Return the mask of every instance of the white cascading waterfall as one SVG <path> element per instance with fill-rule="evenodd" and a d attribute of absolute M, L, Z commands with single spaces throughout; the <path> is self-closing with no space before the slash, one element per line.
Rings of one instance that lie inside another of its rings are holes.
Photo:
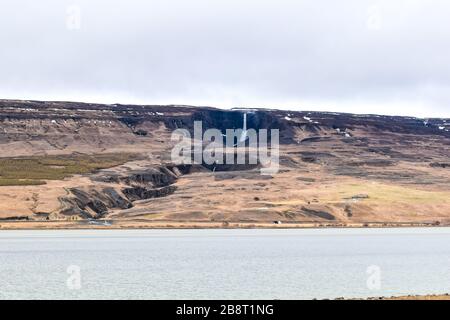
<path fill-rule="evenodd" d="M 247 113 L 246 111 L 243 115 L 243 130 L 240 138 L 240 142 L 244 142 L 247 138 Z"/>

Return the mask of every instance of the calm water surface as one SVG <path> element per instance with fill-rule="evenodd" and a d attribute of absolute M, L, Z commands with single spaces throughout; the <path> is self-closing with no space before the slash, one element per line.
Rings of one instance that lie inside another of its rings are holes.
<path fill-rule="evenodd" d="M 393 295 L 450 293 L 450 228 L 422 229 L 333 229 L 311 230 L 131 230 L 69 231 L 0 231 L 0 299 L 289 299 L 384 296 Z M 76 284 L 77 267 L 80 271 L 80 289 Z"/>

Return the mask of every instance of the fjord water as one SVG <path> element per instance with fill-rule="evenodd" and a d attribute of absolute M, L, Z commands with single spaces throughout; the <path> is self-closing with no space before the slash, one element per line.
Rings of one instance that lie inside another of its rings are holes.
<path fill-rule="evenodd" d="M 450 292 L 450 228 L 410 229 L 347 229 L 293 230 L 121 230 L 39 231 L 0 231 L 0 299 L 6 299 L 297 299 L 383 296 L 417 294 L 438 294 Z M 75 270 L 79 270 L 80 282 L 72 281 L 78 274 Z"/>

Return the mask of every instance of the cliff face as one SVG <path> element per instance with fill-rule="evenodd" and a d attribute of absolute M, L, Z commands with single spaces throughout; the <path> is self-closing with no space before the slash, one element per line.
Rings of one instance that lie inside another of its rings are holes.
<path fill-rule="evenodd" d="M 242 221 L 278 221 L 323 222 L 336 221 L 344 223 L 374 221 L 385 222 L 447 222 L 450 218 L 450 119 L 428 119 L 315 112 L 298 112 L 274 110 L 222 110 L 204 107 L 107 105 L 66 102 L 48 102 L 0 100 L 0 159 L 16 157 L 17 161 L 32 157 L 32 161 L 44 162 L 49 170 L 62 170 L 70 159 L 64 158 L 49 161 L 48 157 L 78 154 L 134 154 L 133 159 L 119 165 L 109 160 L 93 172 L 76 171 L 62 179 L 48 179 L 40 172 L 44 182 L 30 186 L 21 178 L 15 179 L 24 185 L 18 186 L 8 180 L 8 185 L 0 186 L 0 219 L 74 219 L 97 218 L 161 220 Z M 194 121 L 202 121 L 203 129 L 216 128 L 221 130 L 243 128 L 243 113 L 247 114 L 247 129 L 280 129 L 280 172 L 271 176 L 262 176 L 255 166 L 238 167 L 234 166 L 213 167 L 206 165 L 176 166 L 170 162 L 170 154 L 173 144 L 170 139 L 172 130 L 183 128 L 192 132 Z"/>
<path fill-rule="evenodd" d="M 236 110 L 227 111 L 210 108 L 179 106 L 146 106 L 89 104 L 68 102 L 44 102 L 0 100 L 0 147 L 4 150 L 30 155 L 36 152 L 52 152 L 61 153 L 76 150 L 83 152 L 118 147 L 128 148 L 130 144 L 145 143 L 150 140 L 165 141 L 168 133 L 177 128 L 185 128 L 193 131 L 193 121 L 202 121 L 204 129 L 213 128 L 222 129 L 243 128 L 243 113 L 248 112 L 247 127 L 257 129 L 279 129 L 282 143 L 286 144 L 298 142 L 298 135 L 313 135 L 325 131 L 337 131 L 344 135 L 357 131 L 372 135 L 393 133 L 392 138 L 397 138 L 396 134 L 429 137 L 433 136 L 448 139 L 450 135 L 450 119 L 421 119 L 406 117 L 395 117 L 371 115 L 361 115 L 315 112 L 293 112 L 261 109 L 256 111 Z M 20 145 L 25 148 L 20 151 Z"/>

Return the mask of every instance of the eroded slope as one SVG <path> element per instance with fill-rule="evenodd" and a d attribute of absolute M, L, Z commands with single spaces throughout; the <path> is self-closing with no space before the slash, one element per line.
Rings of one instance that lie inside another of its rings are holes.
<path fill-rule="evenodd" d="M 44 220 L 48 221 L 96 219 L 105 218 L 117 221 L 125 220 L 140 223 L 155 221 L 271 222 L 276 221 L 330 224 L 414 222 L 421 223 L 448 223 L 450 219 L 450 120 L 308 112 L 293 112 L 273 110 L 242 110 L 226 111 L 209 108 L 196 108 L 184 106 L 142 106 L 102 105 L 58 102 L 0 101 L 0 149 L 2 158 L 40 157 L 45 160 L 51 155 L 67 155 L 134 154 L 138 157 L 125 163 L 88 173 L 71 175 L 61 179 L 44 180 L 45 184 L 18 186 L 9 185 L 0 187 L 0 218 L 6 220 Z M 228 166 L 214 169 L 207 165 L 178 166 L 169 161 L 172 144 L 170 137 L 173 129 L 184 128 L 193 131 L 194 120 L 202 120 L 204 128 L 232 129 L 243 127 L 243 113 L 247 113 L 247 128 L 280 130 L 280 172 L 271 176 L 263 176 L 257 167 Z"/>

